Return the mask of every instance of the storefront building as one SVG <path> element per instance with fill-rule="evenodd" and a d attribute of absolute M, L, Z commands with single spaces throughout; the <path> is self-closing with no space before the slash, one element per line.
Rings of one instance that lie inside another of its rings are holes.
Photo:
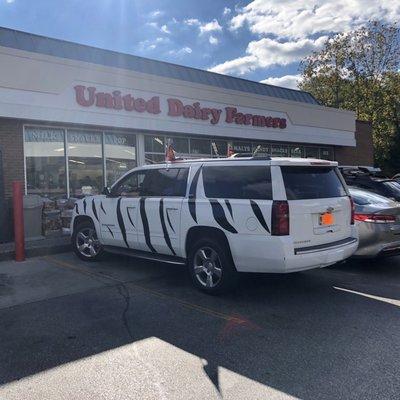
<path fill-rule="evenodd" d="M 259 152 L 276 156 L 324 158 L 350 164 L 373 164 L 373 153 L 369 124 L 356 124 L 354 112 L 323 107 L 308 93 L 258 83 L 199 70 L 29 34 L 0 27 L 0 187 L 0 197 L 10 198 L 12 180 L 24 180 L 27 194 L 37 194 L 54 199 L 74 197 L 100 193 L 103 187 L 111 185 L 118 177 L 137 165 L 163 161 L 166 142 L 171 139 L 178 154 L 182 157 L 219 157 L 227 155 L 228 145 L 236 152 L 252 153 L 257 147 Z"/>

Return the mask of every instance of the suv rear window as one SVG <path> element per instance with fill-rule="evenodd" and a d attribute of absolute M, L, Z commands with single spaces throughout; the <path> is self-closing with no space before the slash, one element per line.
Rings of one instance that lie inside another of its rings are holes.
<path fill-rule="evenodd" d="M 209 198 L 244 199 L 272 199 L 272 193 L 270 167 L 264 166 L 205 166 L 203 169 L 203 178 L 205 195 Z"/>
<path fill-rule="evenodd" d="M 338 174 L 337 168 L 333 167 L 293 166 L 283 166 L 281 169 L 285 186 L 287 198 L 289 200 L 311 199 L 326 198 L 341 197 L 347 195 L 346 191 Z"/>

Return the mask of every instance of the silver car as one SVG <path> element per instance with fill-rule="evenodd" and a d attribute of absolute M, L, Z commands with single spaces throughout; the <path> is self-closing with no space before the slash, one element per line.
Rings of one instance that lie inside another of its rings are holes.
<path fill-rule="evenodd" d="M 353 199 L 355 207 L 355 213 L 354 218 L 359 234 L 359 246 L 354 256 L 359 257 L 373 257 L 395 255 L 400 254 L 400 203 L 369 191 L 353 187 L 349 187 L 350 193 Z"/>

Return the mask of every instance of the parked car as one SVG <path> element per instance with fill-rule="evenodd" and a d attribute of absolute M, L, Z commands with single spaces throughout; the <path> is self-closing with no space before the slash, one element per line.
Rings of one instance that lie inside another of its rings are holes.
<path fill-rule="evenodd" d="M 400 183 L 400 173 L 395 174 L 392 178 L 394 180 L 399 183 Z"/>
<path fill-rule="evenodd" d="M 359 235 L 359 247 L 353 256 L 364 257 L 370 257 L 387 256 L 400 254 L 400 203 L 371 192 L 357 188 L 349 187 L 350 193 L 353 199 L 355 206 L 355 220 Z"/>
<path fill-rule="evenodd" d="M 133 169 L 101 194 L 77 201 L 71 227 L 73 249 L 79 258 L 89 261 L 98 260 L 104 251 L 187 265 L 194 285 L 205 292 L 216 293 L 228 290 L 238 281 L 238 272 L 264 272 L 285 273 L 328 266 L 345 259 L 353 254 L 358 245 L 357 231 L 352 220 L 352 202 L 345 184 L 337 168 L 337 163 L 310 159 L 302 159 L 253 157 L 197 160 L 149 165 Z"/>
<path fill-rule="evenodd" d="M 380 169 L 370 167 L 370 170 L 366 167 L 355 167 L 341 166 L 340 169 L 347 185 L 367 190 L 396 201 L 400 201 L 400 183 L 393 179 L 378 176 L 380 172 Z"/>

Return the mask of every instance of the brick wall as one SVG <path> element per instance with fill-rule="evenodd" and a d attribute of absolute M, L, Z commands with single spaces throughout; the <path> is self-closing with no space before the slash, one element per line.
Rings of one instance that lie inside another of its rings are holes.
<path fill-rule="evenodd" d="M 356 121 L 356 132 L 355 130 L 356 147 L 337 147 L 335 150 L 335 157 L 339 164 L 344 165 L 357 165 L 374 166 L 374 154 L 372 134 L 372 126 L 370 122 L 364 121 Z"/>
<path fill-rule="evenodd" d="M 2 167 L 4 184 L 5 196 L 6 198 L 10 198 L 12 194 L 12 181 L 16 180 L 20 180 L 24 181 L 24 168 L 23 145 L 23 124 L 21 121 L 10 119 L 0 118 L 0 149 L 2 153 L 2 160 L 3 164 Z"/>

